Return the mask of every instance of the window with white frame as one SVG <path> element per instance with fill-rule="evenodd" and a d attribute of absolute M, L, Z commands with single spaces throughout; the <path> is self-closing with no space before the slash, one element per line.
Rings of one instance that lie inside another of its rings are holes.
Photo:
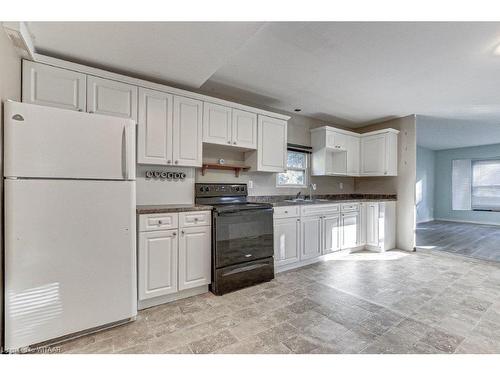
<path fill-rule="evenodd" d="M 472 203 L 472 209 L 479 210 L 500 210 L 500 159 L 495 160 L 472 160 L 472 195 L 471 199 Z"/>
<path fill-rule="evenodd" d="M 297 187 L 302 188 L 307 186 L 308 182 L 308 166 L 309 160 L 308 153 L 297 151 L 293 151 L 289 150 L 287 153 L 287 168 L 286 172 L 280 173 L 277 174 L 277 187 Z"/>

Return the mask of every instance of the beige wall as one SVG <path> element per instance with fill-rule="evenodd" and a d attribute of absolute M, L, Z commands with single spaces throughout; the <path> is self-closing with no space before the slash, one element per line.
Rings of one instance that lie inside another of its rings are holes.
<path fill-rule="evenodd" d="M 233 171 L 211 170 L 207 170 L 205 176 L 201 176 L 201 172 L 198 168 L 196 171 L 196 182 L 207 182 L 246 183 L 253 181 L 253 188 L 249 190 L 249 195 L 255 196 L 260 195 L 291 195 L 296 194 L 300 191 L 304 194 L 308 194 L 308 189 L 288 188 L 276 187 L 276 174 L 272 173 L 242 173 L 239 178 L 235 178 Z M 297 115 L 293 115 L 288 122 L 288 143 L 311 146 L 310 133 L 310 129 L 321 126 L 328 125 L 324 122 L 319 120 Z M 315 194 L 354 193 L 354 178 L 350 177 L 328 177 L 312 177 L 310 181 L 318 186 Z M 244 153 L 222 148 L 221 146 L 204 145 L 203 152 L 203 157 L 205 161 L 209 161 L 216 162 L 221 158 L 225 159 L 227 164 L 244 164 Z M 342 182 L 343 188 L 339 188 Z"/>
<path fill-rule="evenodd" d="M 0 192 L 0 212 L 3 212 L 3 142 L 1 137 L 3 136 L 3 102 L 8 99 L 20 100 L 21 90 L 21 60 L 17 55 L 9 39 L 2 29 L 0 29 L 0 99 L 1 103 L 0 108 Z M 3 283 L 3 217 L 0 213 L 0 245 L 1 249 L 0 256 L 0 263 L 2 266 L 0 269 L 0 290 L 2 290 L 2 294 L 0 302 L 0 339 L 3 347 Z"/>
<path fill-rule="evenodd" d="M 397 214 L 397 248 L 410 251 L 415 248 L 415 194 L 416 172 L 416 116 L 412 115 L 396 119 L 357 129 L 361 133 L 390 127 L 401 131 L 398 138 L 398 177 L 386 177 L 358 178 L 355 182 L 355 191 L 362 193 L 395 193 L 398 195 Z"/>

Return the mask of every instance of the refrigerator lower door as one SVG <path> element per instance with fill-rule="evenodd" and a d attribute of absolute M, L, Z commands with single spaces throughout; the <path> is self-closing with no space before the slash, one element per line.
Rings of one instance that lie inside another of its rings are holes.
<path fill-rule="evenodd" d="M 93 114 L 23 103 L 9 101 L 5 103 L 4 118 L 4 136 L 5 142 L 4 177 L 99 179 L 135 180 L 135 123 L 129 119 Z"/>
<path fill-rule="evenodd" d="M 77 332 L 133 317 L 137 312 L 135 210 L 135 181 L 37 180 L 13 180 L 5 179 L 5 348 L 10 351 Z"/>

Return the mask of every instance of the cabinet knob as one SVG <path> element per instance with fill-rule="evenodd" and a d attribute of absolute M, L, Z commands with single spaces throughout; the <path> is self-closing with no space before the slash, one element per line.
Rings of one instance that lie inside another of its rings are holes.
<path fill-rule="evenodd" d="M 80 108 L 77 110 L 80 112 L 84 111 Z"/>
<path fill-rule="evenodd" d="M 386 171 L 385 170 L 384 175 L 387 175 L 388 172 Z"/>
<path fill-rule="evenodd" d="M 199 219 L 198 218 L 194 218 L 194 221 L 198 221 Z"/>
<path fill-rule="evenodd" d="M 90 115 L 91 114 L 95 113 L 93 111 L 89 111 Z"/>
<path fill-rule="evenodd" d="M 238 142 L 233 142 L 234 145 L 238 144 L 236 143 Z"/>
<path fill-rule="evenodd" d="M 232 141 L 227 141 L 228 144 L 232 143 L 230 142 Z"/>
<path fill-rule="evenodd" d="M 175 160 L 175 164 L 178 164 L 178 160 Z"/>
<path fill-rule="evenodd" d="M 285 214 L 289 213 L 287 212 L 289 211 L 284 211 Z"/>
<path fill-rule="evenodd" d="M 181 233 L 183 235 L 186 233 L 182 230 Z"/>
<path fill-rule="evenodd" d="M 160 220 L 159 219 L 158 224 L 162 225 L 160 224 L 163 224 L 162 220 Z"/>
<path fill-rule="evenodd" d="M 167 160 L 167 164 L 171 164 L 171 160 Z"/>
<path fill-rule="evenodd" d="M 173 232 L 173 236 L 176 236 L 178 234 L 175 232 Z"/>

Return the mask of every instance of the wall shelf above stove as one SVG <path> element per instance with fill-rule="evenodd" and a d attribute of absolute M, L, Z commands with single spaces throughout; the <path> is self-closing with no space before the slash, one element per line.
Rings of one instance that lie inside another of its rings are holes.
<path fill-rule="evenodd" d="M 204 176 L 207 169 L 229 170 L 234 170 L 236 178 L 237 177 L 239 177 L 240 172 L 243 171 L 247 171 L 251 168 L 249 166 L 241 165 L 227 164 L 209 163 L 204 162 L 202 165 L 202 175 Z"/>

